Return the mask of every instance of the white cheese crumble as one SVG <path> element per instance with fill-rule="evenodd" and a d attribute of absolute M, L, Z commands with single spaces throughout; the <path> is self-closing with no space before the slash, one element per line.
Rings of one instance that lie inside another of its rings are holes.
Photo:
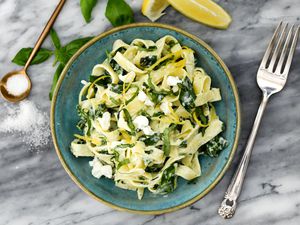
<path fill-rule="evenodd" d="M 139 91 L 138 96 L 138 100 L 142 101 L 143 102 L 148 98 L 144 91 Z"/>
<path fill-rule="evenodd" d="M 104 112 L 102 117 L 100 118 L 98 118 L 98 120 L 103 130 L 105 131 L 109 130 L 110 126 L 111 114 L 108 112 Z"/>
<path fill-rule="evenodd" d="M 150 126 L 149 125 L 149 119 L 148 121 L 147 117 L 143 116 L 137 116 L 134 120 L 133 122 L 136 128 L 137 128 L 143 131 L 145 135 L 153 135 L 154 133 Z"/>
<path fill-rule="evenodd" d="M 160 108 L 164 113 L 165 114 L 167 115 L 170 114 L 169 105 L 171 107 L 170 103 L 171 104 L 172 103 L 164 102 L 160 105 Z"/>
<path fill-rule="evenodd" d="M 177 84 L 179 83 L 183 83 L 182 82 L 178 77 L 171 76 L 168 76 L 167 79 L 167 84 L 168 86 L 172 86 L 172 90 L 173 92 L 177 92 L 179 89 Z"/>
<path fill-rule="evenodd" d="M 182 82 L 178 77 L 172 76 L 168 76 L 167 79 L 167 85 L 171 86 L 175 86 L 179 83 L 183 83 Z"/>
<path fill-rule="evenodd" d="M 154 104 L 145 93 L 145 92 L 141 90 L 140 92 L 139 90 L 138 99 L 138 100 L 145 103 L 145 105 L 150 106 L 154 106 Z"/>
<path fill-rule="evenodd" d="M 148 121 L 147 117 L 143 116 L 137 116 L 133 121 L 134 124 L 136 128 L 141 129 L 142 129 L 147 126 L 149 125 L 149 121 Z"/>
<path fill-rule="evenodd" d="M 93 167 L 91 172 L 94 177 L 99 178 L 102 176 L 104 176 L 108 178 L 112 178 L 112 167 L 109 165 L 102 165 L 102 163 L 96 158 L 93 159 L 93 160 L 89 162 L 90 166 L 92 166 Z"/>
<path fill-rule="evenodd" d="M 153 135 L 154 133 L 154 132 L 151 128 L 150 126 L 146 126 L 143 130 L 144 134 L 147 135 Z"/>

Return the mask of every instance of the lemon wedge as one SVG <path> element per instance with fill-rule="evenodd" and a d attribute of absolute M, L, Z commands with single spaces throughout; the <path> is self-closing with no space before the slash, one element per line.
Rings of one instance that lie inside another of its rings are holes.
<path fill-rule="evenodd" d="M 229 25 L 231 22 L 231 18 L 230 16 L 224 9 L 214 2 L 210 0 L 168 0 L 168 1 L 171 5 L 173 7 L 184 15 L 196 21 L 204 24 L 209 26 L 221 29 L 227 29 Z M 155 1 L 159 3 L 159 0 Z"/>
<path fill-rule="evenodd" d="M 159 18 L 163 15 L 164 15 L 163 11 L 169 6 L 169 4 L 167 0 L 144 0 L 143 2 L 142 9 L 142 13 L 147 17 L 153 22 Z"/>

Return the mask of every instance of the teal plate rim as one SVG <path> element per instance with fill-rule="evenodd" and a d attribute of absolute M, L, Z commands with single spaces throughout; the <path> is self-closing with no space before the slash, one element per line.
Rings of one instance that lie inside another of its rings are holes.
<path fill-rule="evenodd" d="M 178 210 L 192 204 L 202 198 L 214 188 L 222 178 L 229 167 L 232 161 L 237 148 L 240 134 L 240 125 L 241 121 L 240 108 L 240 103 L 237 88 L 233 78 L 229 70 L 223 61 L 213 49 L 201 39 L 187 32 L 173 26 L 157 23 L 135 23 L 126 25 L 111 29 L 95 37 L 78 50 L 68 62 L 65 67 L 61 74 L 56 86 L 51 104 L 50 119 L 51 133 L 55 149 L 59 159 L 63 167 L 71 178 L 82 190 L 93 198 L 100 202 L 101 202 L 110 207 L 118 210 L 141 214 L 149 214 L 153 215 L 166 213 Z M 82 52 L 99 40 L 109 35 L 117 32 L 123 30 L 130 28 L 134 28 L 136 27 L 154 27 L 167 29 L 172 30 L 188 37 L 195 41 L 207 50 L 211 54 L 215 57 L 216 60 L 221 66 L 229 80 L 234 96 L 236 108 L 236 129 L 234 141 L 229 157 L 225 165 L 219 174 L 216 178 L 203 192 L 191 199 L 176 206 L 160 210 L 153 210 L 149 211 L 139 210 L 135 210 L 122 207 L 112 204 L 97 196 L 85 187 L 76 177 L 71 171 L 69 167 L 65 161 L 62 155 L 57 142 L 55 128 L 55 120 L 54 115 L 58 91 L 59 91 L 61 84 L 67 72 L 73 63 L 79 56 Z"/>

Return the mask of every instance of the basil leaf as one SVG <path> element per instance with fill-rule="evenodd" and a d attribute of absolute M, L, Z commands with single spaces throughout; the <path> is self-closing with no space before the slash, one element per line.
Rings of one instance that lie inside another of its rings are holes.
<path fill-rule="evenodd" d="M 65 67 L 61 64 L 59 64 L 57 68 L 53 77 L 53 80 L 51 88 L 49 95 L 49 98 L 51 102 L 52 98 L 56 85 L 60 75 L 64 68 Z"/>
<path fill-rule="evenodd" d="M 170 128 L 166 128 L 163 133 L 162 139 L 163 141 L 163 147 L 162 149 L 164 153 L 164 155 L 168 156 L 170 152 Z"/>
<path fill-rule="evenodd" d="M 73 55 L 75 53 L 84 45 L 89 41 L 95 37 L 90 36 L 92 37 L 88 37 L 76 39 L 70 42 L 65 46 L 66 50 L 69 53 L 67 54 Z"/>
<path fill-rule="evenodd" d="M 61 48 L 61 45 L 60 40 L 58 36 L 56 31 L 52 28 L 51 27 L 50 33 L 51 39 L 55 48 L 57 49 Z"/>
<path fill-rule="evenodd" d="M 113 26 L 118 26 L 126 24 L 133 23 L 134 21 L 133 11 L 132 10 L 128 4 L 123 0 L 108 0 L 108 2 L 106 8 L 105 15 L 109 21 L 110 21 Z"/>
<path fill-rule="evenodd" d="M 16 55 L 12 60 L 12 62 L 18 65 L 23 66 L 25 65 L 33 49 L 34 48 L 22 48 Z M 39 64 L 47 60 L 53 53 L 51 50 L 43 48 L 40 48 L 36 54 L 33 60 L 30 65 Z"/>
<path fill-rule="evenodd" d="M 129 162 L 130 164 L 130 160 L 127 158 L 123 160 L 117 165 L 117 169 L 121 168 L 123 166 L 128 164 Z"/>
<path fill-rule="evenodd" d="M 80 5 L 82 14 L 86 22 L 89 23 L 91 19 L 91 17 L 92 11 L 95 6 L 97 2 L 97 0 L 80 0 Z"/>
<path fill-rule="evenodd" d="M 131 130 L 131 133 L 134 134 L 135 134 L 135 127 L 133 123 L 132 118 L 130 114 L 127 109 L 123 109 L 124 113 L 125 120 L 127 121 L 128 125 L 128 126 Z"/>

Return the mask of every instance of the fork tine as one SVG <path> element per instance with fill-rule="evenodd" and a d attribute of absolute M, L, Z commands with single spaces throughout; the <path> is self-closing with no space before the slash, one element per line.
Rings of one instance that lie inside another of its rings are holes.
<path fill-rule="evenodd" d="M 285 39 L 286 33 L 286 28 L 288 27 L 288 23 L 286 23 L 283 28 L 280 34 L 280 36 L 278 40 L 274 51 L 268 67 L 269 72 L 273 72 L 275 63 L 278 56 L 280 50 L 282 46 L 283 40 Z"/>
<path fill-rule="evenodd" d="M 275 73 L 278 74 L 280 74 L 282 70 L 282 66 L 285 58 L 286 58 L 286 54 L 291 42 L 291 39 L 294 28 L 294 25 L 292 25 L 292 27 L 290 29 L 283 47 L 282 52 L 280 56 L 280 58 L 277 65 Z"/>
<path fill-rule="evenodd" d="M 284 76 L 287 77 L 292 61 L 293 57 L 297 44 L 297 42 L 299 34 L 299 29 L 300 27 L 298 26 L 294 35 L 292 44 L 290 48 L 289 54 L 287 59 L 283 73 Z"/>
<path fill-rule="evenodd" d="M 260 68 L 266 68 L 266 65 L 271 52 L 273 48 L 277 37 L 279 33 L 280 28 L 281 29 L 283 22 L 281 21 L 277 27 L 268 46 L 268 47 L 264 55 L 260 65 Z"/>

